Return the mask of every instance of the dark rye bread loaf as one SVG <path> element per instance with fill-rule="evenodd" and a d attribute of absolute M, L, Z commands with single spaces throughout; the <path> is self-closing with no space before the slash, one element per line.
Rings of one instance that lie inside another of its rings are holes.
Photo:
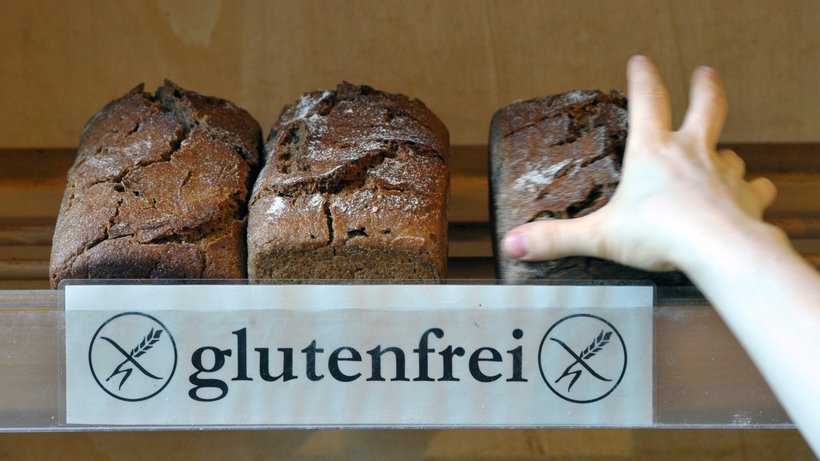
<path fill-rule="evenodd" d="M 570 257 L 552 261 L 530 262 L 507 259 L 499 249 L 504 235 L 514 227 L 534 220 L 563 219 L 584 216 L 600 208 L 612 197 L 619 182 L 627 131 L 627 103 L 622 93 L 616 91 L 606 94 L 596 91 L 575 90 L 562 94 L 515 102 L 496 112 L 492 120 L 489 147 L 493 228 L 498 277 L 510 281 L 537 279 L 671 279 L 667 277 L 630 268 L 596 258 Z"/>
<path fill-rule="evenodd" d="M 67 188 L 61 206 L 53 241 L 50 269 L 51 286 L 55 288 L 62 279 L 107 278 L 243 278 L 246 274 L 246 205 L 249 192 L 260 158 L 262 140 L 260 126 L 248 113 L 227 101 L 184 90 L 168 81 L 154 95 L 144 92 L 142 84 L 107 105 L 86 124 L 81 136 L 77 158 L 69 171 Z"/>
<path fill-rule="evenodd" d="M 249 211 L 248 246 L 250 279 L 433 279 L 443 277 L 446 269 L 449 135 L 444 125 L 421 101 L 343 82 L 335 91 L 310 92 L 283 110 L 266 143 L 267 161 L 255 185 Z"/>

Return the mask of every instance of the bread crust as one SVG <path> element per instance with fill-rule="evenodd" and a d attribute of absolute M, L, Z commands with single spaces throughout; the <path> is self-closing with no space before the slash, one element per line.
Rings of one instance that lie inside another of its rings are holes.
<path fill-rule="evenodd" d="M 50 266 L 50 283 L 55 289 L 63 279 L 108 278 L 242 278 L 246 276 L 245 234 L 247 199 L 260 159 L 262 140 L 259 124 L 245 111 L 225 100 L 196 94 L 167 81 L 154 95 L 144 92 L 142 84 L 108 104 L 87 123 L 82 133 L 77 158 L 71 168 L 54 235 Z"/>
<path fill-rule="evenodd" d="M 333 91 L 313 92 L 304 95 L 294 104 L 284 108 L 266 143 L 267 161 L 255 185 L 249 211 L 248 247 L 249 251 L 248 274 L 252 279 L 435 279 L 444 277 L 447 257 L 447 204 L 449 188 L 448 154 L 449 134 L 441 122 L 421 101 L 343 82 Z"/>

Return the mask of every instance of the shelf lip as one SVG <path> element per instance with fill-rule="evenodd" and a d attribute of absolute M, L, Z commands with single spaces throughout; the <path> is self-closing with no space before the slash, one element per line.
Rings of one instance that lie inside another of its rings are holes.
<path fill-rule="evenodd" d="M 0 290 L 0 311 L 19 310 L 63 310 L 65 292 L 62 290 Z"/>
<path fill-rule="evenodd" d="M 82 425 L 43 427 L 36 426 L 28 427 L 0 427 L 0 434 L 27 433 L 67 433 L 90 432 L 158 432 L 173 431 L 177 432 L 198 431 L 244 431 L 333 430 L 396 430 L 401 431 L 457 429 L 497 430 L 548 429 L 745 429 L 763 429 L 788 430 L 797 428 L 791 421 L 781 423 L 759 423 L 747 424 L 743 423 L 723 424 L 679 423 L 655 423 L 644 425 L 568 425 L 564 424 L 542 425 L 399 425 L 161 425 L 138 425 L 126 426 Z"/>
<path fill-rule="evenodd" d="M 0 290 L 0 311 L 63 311 L 65 293 L 64 289 L 40 289 L 38 290 Z M 696 287 L 691 285 L 671 286 L 656 286 L 656 305 L 668 305 L 700 303 L 707 304 L 706 300 Z M 475 279 L 473 280 L 445 280 L 441 282 L 452 284 L 472 284 L 476 285 L 499 284 L 510 284 L 502 280 L 484 279 Z M 217 284 L 221 282 L 198 279 L 186 281 L 188 283 L 211 284 Z M 234 279 L 229 282 L 236 284 L 255 283 L 245 279 Z M 323 281 L 332 283 L 349 284 L 354 281 L 346 280 L 337 281 Z M 106 280 L 101 283 L 112 284 L 118 280 Z M 143 283 L 151 284 L 151 281 L 143 281 Z M 579 283 L 589 283 L 589 281 L 579 281 Z M 157 283 L 167 285 L 167 282 Z M 551 283 L 545 279 L 544 283 Z"/>

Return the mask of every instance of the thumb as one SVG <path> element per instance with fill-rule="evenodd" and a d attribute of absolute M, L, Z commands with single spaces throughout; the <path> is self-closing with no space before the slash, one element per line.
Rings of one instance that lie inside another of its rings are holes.
<path fill-rule="evenodd" d="M 533 261 L 558 258 L 575 255 L 586 256 L 595 256 L 595 252 L 597 236 L 596 230 L 599 213 L 594 213 L 583 217 L 570 219 L 535 221 L 516 227 L 507 233 L 502 243 L 502 247 L 506 256 L 513 259 L 529 260 Z"/>

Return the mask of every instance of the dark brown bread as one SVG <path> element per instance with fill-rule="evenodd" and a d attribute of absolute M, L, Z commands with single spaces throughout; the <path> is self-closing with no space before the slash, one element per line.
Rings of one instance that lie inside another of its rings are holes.
<path fill-rule="evenodd" d="M 51 255 L 50 277 L 52 288 L 64 279 L 103 278 L 241 278 L 246 276 L 245 214 L 249 189 L 259 162 L 262 142 L 260 126 L 248 113 L 227 101 L 184 90 L 168 81 L 154 95 L 144 92 L 141 84 L 121 98 L 109 103 L 86 124 L 81 137 L 77 158 L 68 175 L 68 182 L 58 218 Z"/>
<path fill-rule="evenodd" d="M 608 93 L 575 90 L 568 93 L 515 102 L 500 110 L 493 117 L 490 138 L 491 197 L 498 276 L 509 281 L 536 279 L 654 279 L 656 275 L 594 258 L 573 257 L 541 262 L 528 262 L 507 259 L 499 250 L 500 243 L 507 231 L 519 225 L 536 220 L 573 218 L 586 215 L 600 208 L 610 199 L 618 185 L 627 131 L 626 100 L 619 91 Z"/>
<path fill-rule="evenodd" d="M 308 93 L 283 110 L 266 143 L 267 161 L 256 183 L 250 205 L 248 235 L 249 277 L 257 279 L 431 279 L 444 277 L 447 256 L 448 132 L 439 119 L 420 101 L 344 82 L 334 91 Z"/>

